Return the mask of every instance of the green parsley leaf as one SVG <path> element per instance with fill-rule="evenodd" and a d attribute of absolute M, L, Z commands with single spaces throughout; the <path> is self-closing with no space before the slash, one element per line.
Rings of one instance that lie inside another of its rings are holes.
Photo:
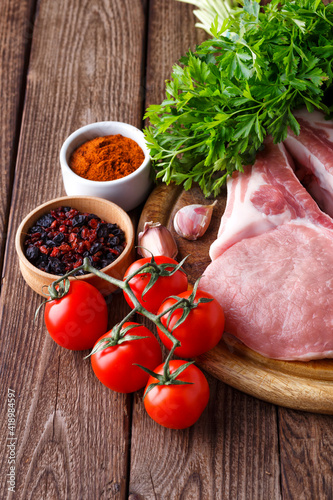
<path fill-rule="evenodd" d="M 198 183 L 205 195 L 218 194 L 229 175 L 236 170 L 242 170 L 243 165 L 252 163 L 267 134 L 271 134 L 276 143 L 285 139 L 289 127 L 298 135 L 299 125 L 292 111 L 305 105 L 310 111 L 316 108 L 328 111 L 324 103 L 325 93 L 332 83 L 333 73 L 332 63 L 333 49 L 333 3 L 326 6 L 319 0 L 273 0 L 261 9 L 258 0 L 244 0 L 242 9 L 234 9 L 230 17 L 224 20 L 222 25 L 215 19 L 211 29 L 214 38 L 205 41 L 193 52 L 189 51 L 173 69 L 171 78 L 166 85 L 166 99 L 159 105 L 153 105 L 148 108 L 145 116 L 151 124 L 144 131 L 153 162 L 156 178 L 168 183 L 183 184 L 185 189 L 190 189 L 194 182 Z"/>

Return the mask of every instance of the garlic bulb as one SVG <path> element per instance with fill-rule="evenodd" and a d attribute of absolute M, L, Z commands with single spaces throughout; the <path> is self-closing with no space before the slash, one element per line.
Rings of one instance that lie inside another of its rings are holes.
<path fill-rule="evenodd" d="M 151 257 L 151 255 L 158 256 L 163 255 L 171 258 L 175 258 L 178 252 L 177 245 L 172 235 L 169 230 L 158 222 L 155 223 L 151 221 L 145 223 L 143 231 L 138 234 L 138 246 L 139 244 L 138 253 L 143 257 Z"/>
<path fill-rule="evenodd" d="M 211 205 L 204 205 L 194 204 L 185 206 L 178 211 L 175 216 L 173 221 L 175 230 L 177 234 L 186 239 L 191 240 L 195 240 L 203 235 L 206 231 L 210 223 L 213 211 L 213 207 L 218 202 L 216 201 Z"/>

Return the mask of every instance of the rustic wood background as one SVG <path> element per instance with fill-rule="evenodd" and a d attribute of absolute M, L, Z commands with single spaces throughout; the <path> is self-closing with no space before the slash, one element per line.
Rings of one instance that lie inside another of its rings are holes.
<path fill-rule="evenodd" d="M 331 500 L 333 496 L 333 417 L 294 411 L 268 404 L 239 392 L 208 376 L 211 392 L 210 402 L 197 424 L 185 431 L 172 431 L 159 427 L 145 413 L 140 393 L 127 396 L 113 393 L 99 384 L 83 354 L 62 350 L 48 336 L 41 317 L 33 324 L 34 311 L 42 300 L 26 286 L 20 274 L 14 248 L 15 231 L 23 217 L 37 205 L 64 193 L 58 160 L 59 150 L 65 138 L 78 127 L 91 122 L 110 119 L 124 121 L 141 128 L 144 109 L 148 104 L 160 102 L 163 97 L 165 79 L 169 77 L 172 64 L 191 47 L 203 39 L 204 34 L 195 29 L 191 6 L 170 0 L 0 0 L 0 144 L 1 178 L 0 204 L 1 332 L 0 495 L 1 499 L 14 498 L 14 494 L 8 491 L 7 404 L 8 387 L 16 392 L 16 498 L 21 500 L 60 499 L 127 499 L 136 500 L 165 499 L 203 500 L 228 499 L 265 499 Z M 110 298 L 110 325 L 123 316 L 127 308 L 119 293 Z"/>

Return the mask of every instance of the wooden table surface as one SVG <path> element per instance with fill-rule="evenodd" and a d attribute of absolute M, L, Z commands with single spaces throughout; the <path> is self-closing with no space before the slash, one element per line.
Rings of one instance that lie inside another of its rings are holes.
<path fill-rule="evenodd" d="M 36 206 L 50 199 L 64 194 L 58 158 L 60 148 L 66 137 L 78 127 L 94 121 L 115 120 L 127 122 L 141 128 L 144 110 L 147 105 L 160 102 L 164 92 L 164 80 L 169 77 L 172 64 L 191 47 L 203 39 L 205 34 L 195 29 L 192 7 L 172 0 L 0 0 L 0 148 L 1 170 L 0 220 L 1 310 L 1 427 L 0 498 L 39 499 L 178 499 L 329 500 L 333 498 L 333 417 L 293 411 L 266 403 L 242 393 L 208 376 L 211 393 L 209 404 L 199 421 L 192 428 L 182 431 L 167 430 L 154 423 L 145 413 L 141 393 L 126 395 L 113 393 L 99 383 L 83 353 L 66 351 L 55 344 L 48 335 L 41 316 L 33 323 L 34 313 L 42 298 L 30 290 L 21 277 L 14 247 L 15 231 L 23 217 Z M 127 309 L 120 293 L 110 299 L 110 325 L 123 317 Z M 8 390 L 15 391 L 15 441 L 9 441 L 8 418 Z M 11 453 L 14 448 L 16 494 L 8 491 Z"/>

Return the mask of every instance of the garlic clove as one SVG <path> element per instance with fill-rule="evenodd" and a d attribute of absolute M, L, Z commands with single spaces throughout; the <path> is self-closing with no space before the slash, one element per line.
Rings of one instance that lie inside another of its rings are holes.
<path fill-rule="evenodd" d="M 175 231 L 182 237 L 189 240 L 195 240 L 202 236 L 206 231 L 211 221 L 213 210 L 213 208 L 217 202 L 217 199 L 212 205 L 204 205 L 194 204 L 185 206 L 176 212 L 173 223 Z"/>
<path fill-rule="evenodd" d="M 143 257 L 151 257 L 152 253 L 155 256 L 159 256 L 163 255 L 171 258 L 175 258 L 178 252 L 177 245 L 170 231 L 158 222 L 151 222 L 153 221 L 145 223 L 143 231 L 138 234 L 138 243 L 139 247 L 137 251 Z"/>

